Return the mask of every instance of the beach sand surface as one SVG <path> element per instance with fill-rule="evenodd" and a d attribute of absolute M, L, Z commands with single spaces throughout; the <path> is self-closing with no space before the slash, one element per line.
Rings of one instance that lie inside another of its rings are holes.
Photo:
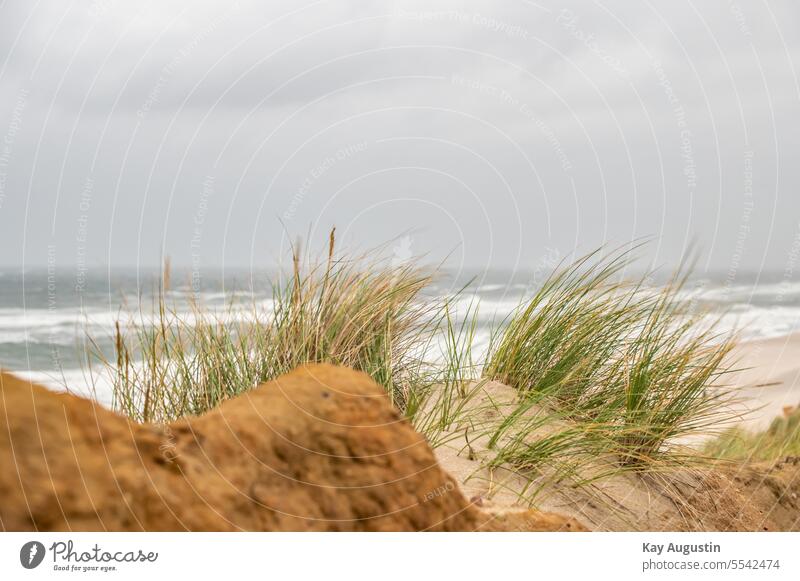
<path fill-rule="evenodd" d="M 741 400 L 736 406 L 743 413 L 741 425 L 747 429 L 756 430 L 766 428 L 775 417 L 783 414 L 784 408 L 800 404 L 800 333 L 783 337 L 741 343 L 733 354 L 733 360 L 737 370 L 726 382 L 739 387 L 738 392 Z"/>

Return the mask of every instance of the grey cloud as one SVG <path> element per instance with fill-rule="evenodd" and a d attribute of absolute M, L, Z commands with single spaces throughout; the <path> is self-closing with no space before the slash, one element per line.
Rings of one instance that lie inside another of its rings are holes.
<path fill-rule="evenodd" d="M 241 2 L 237 4 L 180 1 L 141 3 L 99 1 L 87 7 L 46 0 L 34 5 L 18 0 L 0 6 L 0 62 L 8 61 L 0 85 L 0 140 L 15 117 L 21 118 L 4 170 L 0 223 L 2 264 L 43 264 L 48 244 L 56 246 L 61 265 L 87 259 L 91 265 L 156 263 L 165 251 L 178 263 L 258 265 L 274 260 L 288 234 L 322 233 L 334 223 L 353 246 L 370 247 L 412 230 L 415 250 L 474 266 L 529 267 L 549 247 L 565 252 L 646 236 L 655 237 L 652 260 L 675 263 L 692 239 L 705 249 L 709 269 L 784 269 L 800 220 L 797 123 L 800 119 L 795 63 L 800 52 L 797 7 L 787 0 L 767 6 L 742 3 L 525 2 L 521 0 L 454 2 Z"/>

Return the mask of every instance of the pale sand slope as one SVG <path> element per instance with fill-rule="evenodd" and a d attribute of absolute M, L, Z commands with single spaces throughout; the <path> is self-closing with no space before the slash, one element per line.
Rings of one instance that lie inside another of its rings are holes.
<path fill-rule="evenodd" d="M 730 467 L 730 471 L 707 468 L 669 469 L 658 475 L 621 474 L 598 481 L 596 485 L 576 488 L 565 482 L 557 484 L 548 483 L 534 502 L 537 507 L 574 517 L 595 530 L 795 530 L 800 524 L 796 502 L 800 480 L 797 465 L 772 465 Z M 509 470 L 499 469 L 490 472 L 481 465 L 493 455 L 486 447 L 486 437 L 479 437 L 480 427 L 497 423 L 514 408 L 516 390 L 497 382 L 488 382 L 468 406 L 473 409 L 471 437 L 464 424 L 453 427 L 453 440 L 436 448 L 435 453 L 442 466 L 454 476 L 467 496 L 496 510 L 510 510 L 528 504 L 531 481 Z M 737 372 L 725 381 L 737 387 L 741 400 L 736 410 L 745 414 L 742 424 L 751 429 L 762 428 L 782 412 L 784 407 L 800 404 L 800 334 L 787 337 L 741 343 L 735 354 Z"/>
<path fill-rule="evenodd" d="M 737 483 L 727 474 L 711 469 L 671 468 L 657 474 L 620 473 L 597 481 L 593 484 L 577 487 L 569 480 L 543 482 L 532 473 L 527 473 L 534 481 L 506 468 L 500 468 L 490 471 L 483 464 L 494 455 L 487 447 L 487 437 L 479 435 L 481 428 L 499 422 L 515 407 L 516 390 L 498 382 L 487 382 L 470 402 L 470 419 L 452 428 L 452 440 L 434 449 L 440 465 L 456 479 L 466 497 L 494 512 L 513 511 L 531 505 L 541 510 L 551 511 L 574 518 L 592 530 L 679 530 L 698 531 L 731 530 L 777 530 L 794 528 L 794 521 L 777 523 L 769 508 L 776 506 L 775 498 L 765 497 L 766 508 L 752 499 L 752 494 L 744 490 L 749 478 Z M 583 479 L 591 476 L 598 469 L 607 471 L 609 464 L 600 463 L 581 469 Z M 534 500 L 529 496 L 537 481 L 543 488 Z M 564 427 L 550 424 L 548 430 Z M 760 483 L 763 479 L 760 474 L 755 476 Z"/>
<path fill-rule="evenodd" d="M 741 424 L 750 429 L 763 429 L 777 416 L 782 414 L 784 406 L 797 406 L 800 402 L 800 333 L 789 336 L 765 340 L 744 342 L 739 346 L 734 354 L 736 369 L 742 369 L 725 382 L 740 386 L 739 393 L 742 399 L 740 406 L 746 413 Z"/>

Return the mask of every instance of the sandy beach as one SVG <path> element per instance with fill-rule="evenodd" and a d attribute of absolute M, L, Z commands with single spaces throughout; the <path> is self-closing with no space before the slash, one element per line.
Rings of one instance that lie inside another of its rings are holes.
<path fill-rule="evenodd" d="M 766 427 L 773 418 L 781 414 L 786 406 L 797 406 L 800 402 L 800 333 L 787 336 L 764 340 L 743 342 L 737 349 L 734 356 L 738 371 L 730 376 L 730 383 L 741 386 L 740 392 L 742 399 L 740 405 L 745 414 L 742 419 L 742 424 L 749 429 L 757 429 Z"/>

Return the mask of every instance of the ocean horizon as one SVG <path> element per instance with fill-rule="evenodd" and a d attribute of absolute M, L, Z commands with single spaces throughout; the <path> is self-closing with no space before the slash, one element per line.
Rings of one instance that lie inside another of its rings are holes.
<path fill-rule="evenodd" d="M 92 338 L 105 353 L 113 353 L 113 335 L 115 323 L 140 325 L 146 320 L 158 294 L 161 271 L 155 268 L 118 268 L 84 271 L 77 276 L 74 269 L 33 268 L 25 271 L 6 269 L 0 272 L 0 367 L 56 388 L 92 396 L 107 405 L 111 402 L 111 388 L 96 374 L 97 367 L 88 364 L 85 356 L 88 337 Z M 718 320 L 719 331 L 737 330 L 744 341 L 775 338 L 790 335 L 800 330 L 800 282 L 789 281 L 783 272 L 731 277 L 728 273 L 696 275 L 690 279 L 681 295 L 708 312 L 709 320 Z M 426 298 L 451 298 L 457 317 L 477 305 L 478 315 L 473 350 L 479 358 L 488 345 L 492 332 L 522 303 L 534 295 L 553 267 L 521 270 L 439 269 L 425 293 Z M 206 311 L 230 317 L 254 307 L 269 314 L 272 304 L 272 283 L 282 276 L 279 269 L 251 270 L 240 268 L 203 271 L 201 276 L 191 269 L 174 268 L 166 301 L 183 320 L 191 321 L 193 301 Z M 656 291 L 664 280 L 655 277 L 650 284 Z M 631 270 L 629 277 L 641 276 Z"/>

